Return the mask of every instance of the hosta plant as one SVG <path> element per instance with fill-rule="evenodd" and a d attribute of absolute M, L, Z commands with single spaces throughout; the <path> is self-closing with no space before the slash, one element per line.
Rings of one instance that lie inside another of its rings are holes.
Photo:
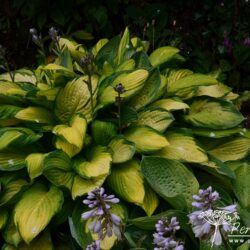
<path fill-rule="evenodd" d="M 202 237 L 195 238 L 199 233 L 194 234 L 188 216 L 192 211 L 193 195 L 197 195 L 199 188 L 213 187 L 220 196 L 219 207 L 225 207 L 232 204 L 236 205 L 243 225 L 250 226 L 250 164 L 249 160 L 250 132 L 242 126 L 244 118 L 233 103 L 239 97 L 224 83 L 218 81 L 216 72 L 206 75 L 193 72 L 182 66 L 185 61 L 177 48 L 166 46 L 147 53 L 147 44 L 136 37 L 131 37 L 127 27 L 123 34 L 110 40 L 104 38 L 89 50 L 83 45 L 56 35 L 55 51 L 57 55 L 55 62 L 39 66 L 36 70 L 22 69 L 14 71 L 14 82 L 8 73 L 0 75 L 0 220 L 1 240 L 4 249 L 98 249 L 153 249 L 155 224 L 159 221 L 178 221 L 177 237 L 185 249 L 205 249 L 207 243 Z M 100 227 L 112 222 L 117 233 L 105 231 Z M 225 235 L 220 249 L 228 249 L 229 244 Z M 106 196 L 103 186 L 107 192 L 116 195 Z M 112 200 L 111 204 L 102 202 Z M 96 213 L 94 218 L 91 209 Z"/>

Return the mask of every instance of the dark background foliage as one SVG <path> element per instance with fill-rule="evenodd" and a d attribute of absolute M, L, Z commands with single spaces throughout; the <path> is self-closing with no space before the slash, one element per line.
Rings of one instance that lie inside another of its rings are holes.
<path fill-rule="evenodd" d="M 250 24 L 249 20 L 250 12 L 250 0 L 205 0 L 201 1 L 189 0 L 180 0 L 174 1 L 164 0 L 63 0 L 0 0 L 1 5 L 0 12 L 0 43 L 8 48 L 8 56 L 13 68 L 28 66 L 34 67 L 37 63 L 35 46 L 30 41 L 29 28 L 34 27 L 38 28 L 46 39 L 49 27 L 54 26 L 59 29 L 61 34 L 70 36 L 90 46 L 93 38 L 97 39 L 105 37 L 111 37 L 119 33 L 128 25 L 133 34 L 150 41 L 150 49 L 163 45 L 171 45 L 180 48 L 184 56 L 188 59 L 186 63 L 188 67 L 203 73 L 218 70 L 223 81 L 235 88 L 236 91 L 250 89 Z M 80 30 L 85 32 L 75 33 Z"/>

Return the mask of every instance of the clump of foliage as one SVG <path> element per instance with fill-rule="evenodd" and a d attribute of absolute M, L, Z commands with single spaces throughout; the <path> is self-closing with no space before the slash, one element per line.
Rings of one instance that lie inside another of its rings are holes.
<path fill-rule="evenodd" d="M 0 200 L 0 226 L 4 249 L 27 249 L 31 247 L 39 249 L 84 249 L 94 246 L 98 237 L 89 227 L 94 223 L 88 207 L 82 203 L 83 198 L 88 192 L 88 198 L 83 201 L 95 210 L 106 206 L 99 199 L 114 199 L 104 195 L 102 191 L 94 191 L 102 186 L 121 199 L 120 203 L 115 202 L 105 213 L 122 227 L 122 239 L 118 241 L 117 234 L 107 235 L 99 242 L 102 249 L 126 249 L 133 248 L 152 249 L 155 224 L 163 217 L 169 221 L 174 217 L 180 227 L 177 237 L 187 249 L 198 249 L 204 242 L 195 238 L 187 216 L 192 210 L 192 199 L 201 187 L 213 186 L 220 195 L 220 207 L 236 203 L 243 224 L 248 225 L 250 216 L 249 184 L 250 168 L 249 158 L 250 132 L 241 125 L 245 119 L 233 103 L 238 97 L 230 88 L 217 79 L 218 75 L 213 73 L 205 75 L 181 68 L 181 64 L 186 60 L 179 54 L 179 49 L 168 46 L 158 48 L 148 55 L 145 43 L 136 37 L 131 38 L 127 27 L 122 36 L 117 36 L 111 39 L 102 39 L 89 51 L 84 46 L 56 35 L 55 51 L 57 54 L 55 62 L 39 66 L 36 70 L 20 69 L 15 71 L 14 82 L 8 73 L 0 75 L 0 181 L 1 185 Z M 94 193 L 96 201 L 91 200 Z M 95 226 L 101 224 L 95 221 Z"/>

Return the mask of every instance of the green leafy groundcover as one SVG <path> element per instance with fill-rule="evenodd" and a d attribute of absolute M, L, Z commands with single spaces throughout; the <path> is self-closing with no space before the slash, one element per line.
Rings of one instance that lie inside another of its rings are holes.
<path fill-rule="evenodd" d="M 220 202 L 224 205 L 235 203 L 243 224 L 250 226 L 250 163 L 249 159 L 250 133 L 240 125 L 244 118 L 234 105 L 234 101 L 239 97 L 212 75 L 202 75 L 180 67 L 185 60 L 176 48 L 167 46 L 156 49 L 148 56 L 146 43 L 135 37 L 131 38 L 127 28 L 123 34 L 110 40 L 102 39 L 89 51 L 83 46 L 64 38 L 59 39 L 60 53 L 53 63 L 39 66 L 36 70 L 20 69 L 15 72 L 15 79 L 13 83 L 7 73 L 0 76 L 0 226 L 3 249 L 84 249 L 95 239 L 88 230 L 87 222 L 81 219 L 81 214 L 89 208 L 81 202 L 86 194 L 98 187 L 104 186 L 109 193 L 114 193 L 122 201 L 112 209 L 123 219 L 123 238 L 119 242 L 113 236 L 101 244 L 102 249 L 153 249 L 152 238 L 155 223 L 163 216 L 167 218 L 177 217 L 181 226 L 180 234 L 186 249 L 211 249 L 203 241 L 195 238 L 186 215 L 192 211 L 192 196 L 197 193 L 199 188 L 211 186 L 218 191 L 222 198 Z M 80 63 L 80 59 L 91 53 L 93 57 L 87 66 Z M 124 89 L 120 92 L 116 89 L 120 83 Z"/>

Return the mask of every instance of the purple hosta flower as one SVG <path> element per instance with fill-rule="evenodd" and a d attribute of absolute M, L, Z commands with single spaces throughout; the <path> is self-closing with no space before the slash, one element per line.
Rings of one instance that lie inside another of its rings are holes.
<path fill-rule="evenodd" d="M 100 242 L 101 241 L 97 240 L 95 241 L 89 245 L 87 246 L 86 250 L 101 250 L 100 246 Z"/>
<path fill-rule="evenodd" d="M 88 53 L 80 59 L 79 63 L 85 71 L 91 70 L 92 69 L 92 65 L 93 63 L 94 57 L 92 53 Z"/>
<path fill-rule="evenodd" d="M 243 43 L 246 48 L 250 47 L 250 37 L 246 37 L 243 42 Z"/>
<path fill-rule="evenodd" d="M 119 84 L 115 86 L 115 91 L 120 94 L 121 94 L 125 92 L 125 90 L 124 86 L 120 83 Z"/>
<path fill-rule="evenodd" d="M 230 54 L 231 53 L 233 48 L 233 45 L 230 39 L 226 36 L 225 36 L 223 41 L 223 45 L 227 50 Z"/>
<path fill-rule="evenodd" d="M 193 198 L 192 206 L 199 209 L 200 210 L 206 210 L 211 208 L 213 203 L 218 200 L 220 199 L 219 195 L 215 190 L 213 193 L 212 188 L 211 186 L 204 190 L 202 189 L 200 189 L 198 195 L 194 195 Z"/>
<path fill-rule="evenodd" d="M 198 195 L 194 195 L 192 204 L 196 211 L 194 211 L 188 215 L 195 237 L 202 239 L 211 239 L 212 244 L 218 245 L 222 244 L 222 233 L 225 237 L 232 229 L 232 223 L 235 219 L 239 219 L 236 210 L 236 205 L 231 205 L 224 207 L 220 207 L 216 208 L 214 203 L 220 199 L 219 194 L 215 191 L 213 191 L 211 186 L 204 190 L 200 188 Z"/>
<path fill-rule="evenodd" d="M 183 244 L 175 239 L 175 234 L 180 228 L 179 223 L 176 218 L 177 217 L 172 217 L 169 223 L 165 218 L 161 218 L 155 226 L 157 232 L 153 234 L 154 240 L 154 244 L 158 246 L 153 249 L 156 250 L 183 250 L 184 248 Z"/>
<path fill-rule="evenodd" d="M 29 31 L 31 35 L 37 35 L 37 30 L 34 28 L 30 28 Z"/>
<path fill-rule="evenodd" d="M 118 239 L 122 238 L 121 237 L 121 221 L 120 217 L 110 212 L 111 205 L 119 202 L 119 199 L 112 195 L 108 195 L 103 192 L 105 192 L 104 188 L 98 188 L 91 192 L 89 192 L 87 198 L 82 202 L 92 209 L 82 214 L 82 219 L 86 220 L 91 218 L 93 220 L 88 228 L 94 233 L 99 235 L 99 239 L 104 239 L 106 235 L 110 238 L 114 232 Z"/>
<path fill-rule="evenodd" d="M 37 30 L 35 28 L 31 28 L 29 31 L 32 37 L 32 41 L 38 46 L 41 48 L 43 48 L 43 43 L 41 34 L 38 34 Z"/>
<path fill-rule="evenodd" d="M 53 27 L 52 26 L 49 30 L 49 35 L 54 43 L 58 43 L 60 37 L 58 35 L 58 30 Z"/>

